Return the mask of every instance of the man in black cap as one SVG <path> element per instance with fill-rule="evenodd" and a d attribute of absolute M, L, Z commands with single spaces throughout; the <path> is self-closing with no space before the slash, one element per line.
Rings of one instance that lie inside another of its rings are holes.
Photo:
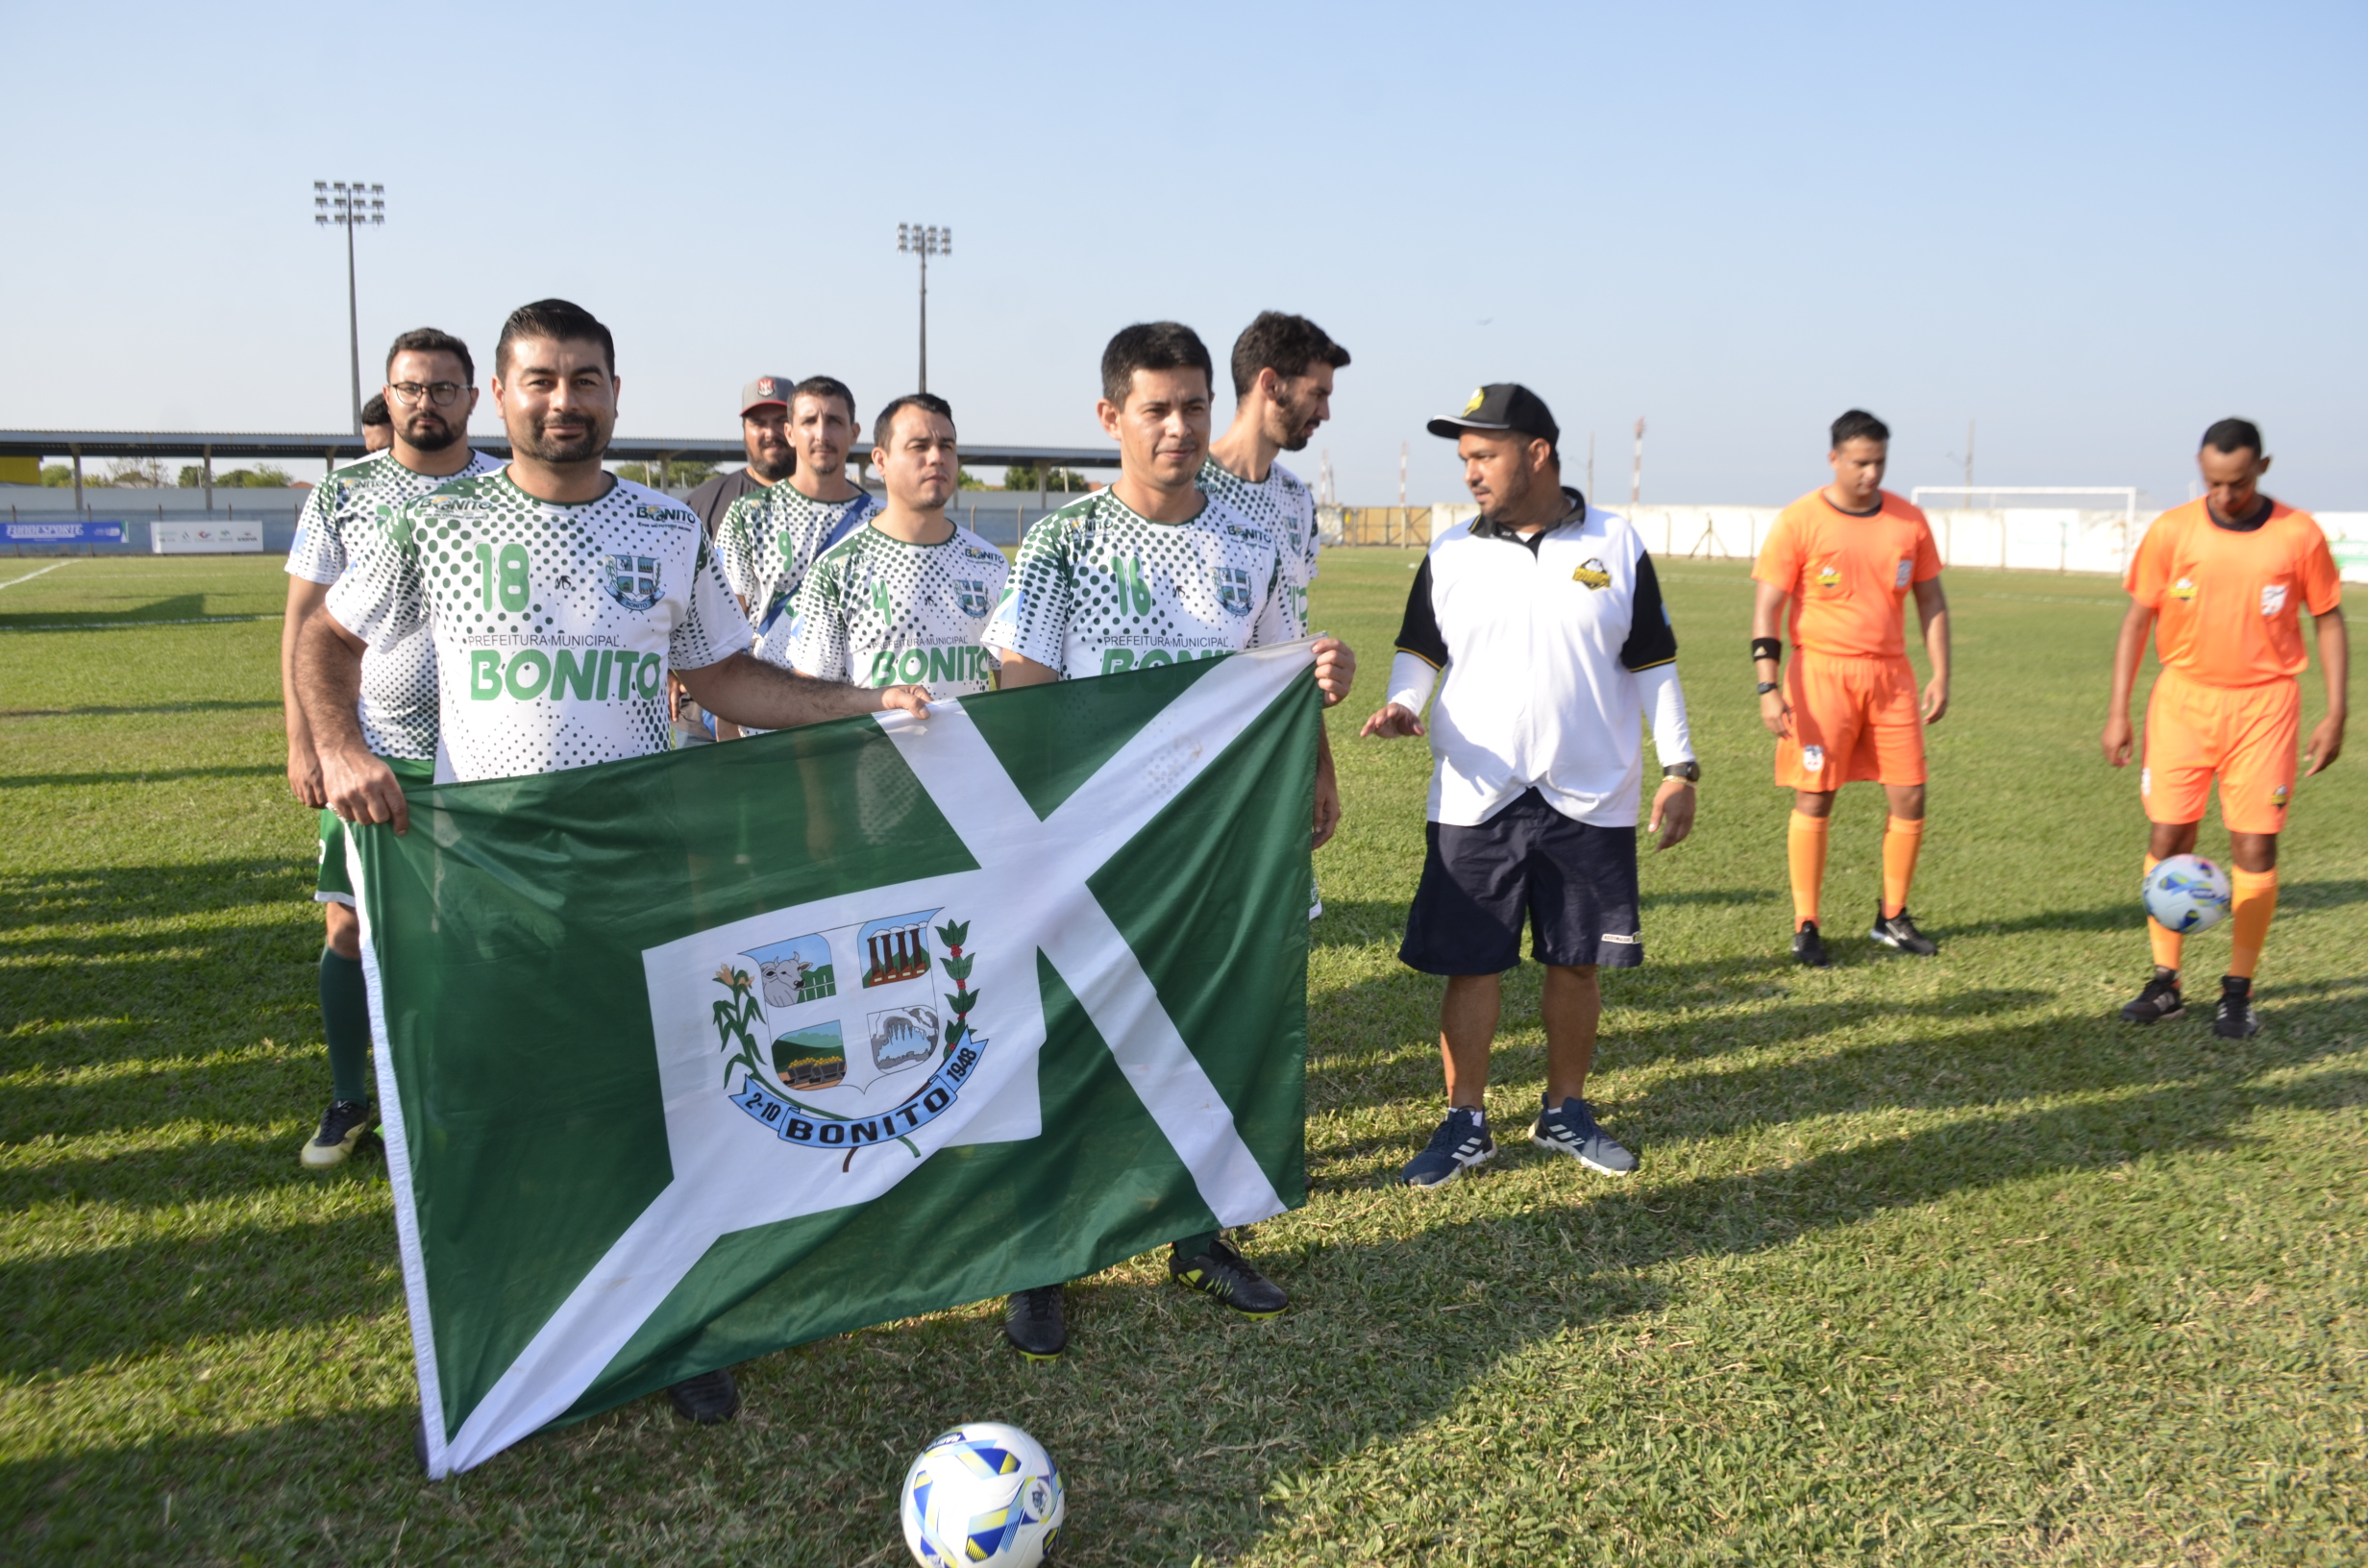
<path fill-rule="evenodd" d="M 1409 597 L 1385 706 L 1364 725 L 1364 736 L 1429 735 L 1436 760 L 1428 805 L 1427 852 L 1400 956 L 1412 968 L 1447 977 L 1440 1033 L 1450 1106 L 1444 1122 L 1400 1177 L 1409 1186 L 1432 1190 L 1495 1154 L 1483 1102 L 1503 971 L 1517 966 L 1522 924 L 1532 930 L 1532 956 L 1545 966 L 1546 1085 L 1530 1140 L 1604 1174 L 1627 1175 L 1638 1161 L 1597 1124 L 1584 1094 L 1601 1009 L 1597 968 L 1641 964 L 1636 851 L 1642 719 L 1649 718 L 1663 774 L 1649 820 L 1662 849 L 1683 841 L 1692 824 L 1698 766 L 1690 745 L 1673 634 L 1649 556 L 1625 518 L 1593 507 L 1560 479 L 1557 426 L 1542 400 L 1515 382 L 1480 388 L 1458 415 L 1430 421 L 1430 433 L 1455 440 L 1480 516 L 1435 538 Z M 1419 716 L 1442 671 L 1445 673 L 1427 732 Z"/>
<path fill-rule="evenodd" d="M 790 396 L 794 381 L 789 378 L 766 374 L 747 383 L 742 392 L 744 448 L 749 463 L 739 471 L 716 476 L 691 491 L 684 503 L 700 517 L 710 540 L 729 504 L 747 494 L 779 483 L 795 471 L 796 458 L 788 429 Z"/>

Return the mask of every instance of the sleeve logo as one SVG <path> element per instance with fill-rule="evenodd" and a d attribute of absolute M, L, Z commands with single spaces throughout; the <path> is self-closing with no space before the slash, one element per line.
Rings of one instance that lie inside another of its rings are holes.
<path fill-rule="evenodd" d="M 1611 585 L 1612 577 L 1599 559 L 1591 557 L 1575 569 L 1572 575 L 1572 580 L 1583 584 L 1591 591 L 1599 591 Z"/>

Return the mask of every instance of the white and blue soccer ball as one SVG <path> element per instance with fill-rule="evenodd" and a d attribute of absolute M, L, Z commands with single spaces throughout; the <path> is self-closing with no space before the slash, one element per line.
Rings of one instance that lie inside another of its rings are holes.
<path fill-rule="evenodd" d="M 1004 1424 L 974 1423 L 945 1432 L 926 1446 L 908 1470 L 901 1495 L 901 1517 L 906 1542 L 922 1568 L 1034 1568 L 1045 1560 L 1065 1519 L 1065 1494 L 1057 1469 L 1044 1447 L 1023 1430 Z"/>
<path fill-rule="evenodd" d="M 2148 915 L 2170 931 L 2185 934 L 2205 930 L 2218 923 L 2231 911 L 2232 888 L 2228 874 L 2216 864 L 2192 854 L 2183 854 L 2162 860 L 2143 881 L 2143 899 Z"/>

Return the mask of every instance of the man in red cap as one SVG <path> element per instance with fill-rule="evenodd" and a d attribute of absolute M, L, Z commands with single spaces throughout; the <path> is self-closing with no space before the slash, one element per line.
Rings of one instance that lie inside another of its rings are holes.
<path fill-rule="evenodd" d="M 792 378 L 763 374 L 745 385 L 741 397 L 744 448 L 749 461 L 744 469 L 710 478 L 685 497 L 685 504 L 699 516 L 711 539 L 722 517 L 734 500 L 782 481 L 795 471 L 796 459 L 788 429 Z"/>

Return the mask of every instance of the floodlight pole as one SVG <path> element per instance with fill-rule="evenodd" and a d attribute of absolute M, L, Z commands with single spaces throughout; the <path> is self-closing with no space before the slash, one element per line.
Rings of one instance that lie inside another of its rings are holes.
<path fill-rule="evenodd" d="M 348 245 L 350 364 L 354 433 L 358 437 L 363 433 L 358 348 L 358 286 L 354 233 L 357 226 L 364 221 L 382 227 L 384 220 L 383 184 L 315 181 L 315 220 L 318 227 L 335 223 L 345 230 Z"/>
<path fill-rule="evenodd" d="M 926 265 L 930 255 L 950 255 L 950 228 L 917 224 L 899 224 L 898 252 L 917 256 L 919 259 L 919 352 L 918 391 L 926 393 Z"/>

